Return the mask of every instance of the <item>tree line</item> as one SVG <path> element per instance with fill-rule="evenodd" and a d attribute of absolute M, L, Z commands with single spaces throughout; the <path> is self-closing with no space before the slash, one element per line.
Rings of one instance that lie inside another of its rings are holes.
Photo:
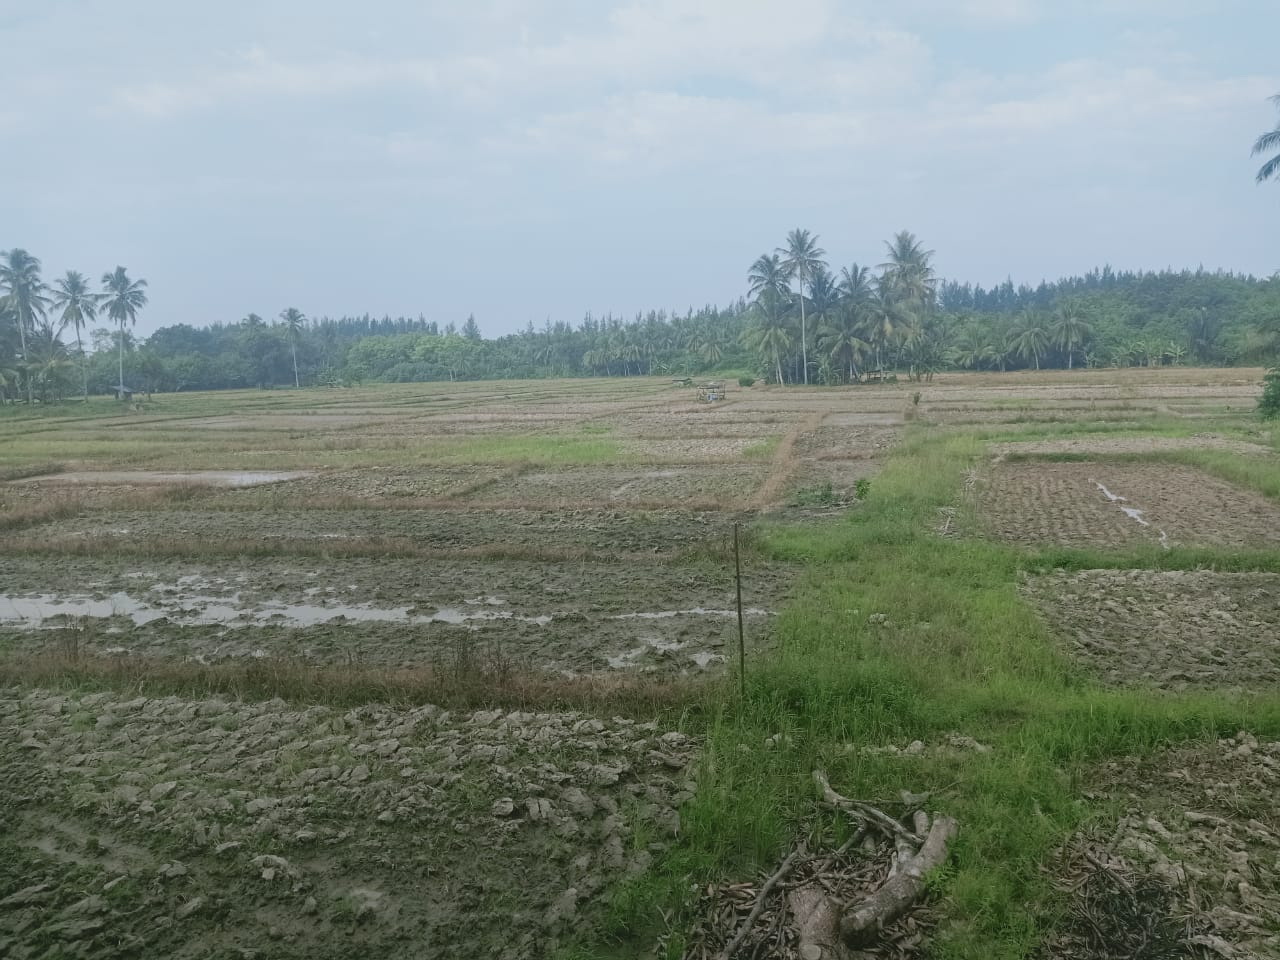
<path fill-rule="evenodd" d="M 46 285 L 37 258 L 19 248 L 0 255 L 0 395 L 30 401 L 129 390 L 155 391 L 471 379 L 576 376 L 688 375 L 733 371 L 779 383 L 837 384 L 899 376 L 923 380 L 944 369 L 997 370 L 1266 362 L 1280 353 L 1280 276 L 1263 279 L 1217 270 L 1118 271 L 1108 267 L 1032 287 L 1006 281 L 991 288 L 937 278 L 932 255 L 912 233 L 902 231 L 886 243 L 883 263 L 832 268 L 814 233 L 798 228 L 776 250 L 759 255 L 747 269 L 744 295 L 728 305 L 678 311 L 654 310 L 630 317 L 586 315 L 578 324 L 554 321 L 493 339 L 483 337 L 475 317 L 443 325 L 423 317 L 310 317 L 288 306 L 271 322 L 254 313 L 232 323 L 167 325 L 140 341 L 131 329 L 147 301 L 145 280 L 131 278 L 123 266 L 103 275 L 99 291 L 74 270 Z"/>
<path fill-rule="evenodd" d="M 126 396 L 125 362 L 142 390 L 216 389 L 303 382 L 333 385 L 366 380 L 405 381 L 705 372 L 729 368 L 754 371 L 778 383 L 848 383 L 901 370 L 911 379 L 926 379 L 944 368 L 1011 370 L 1020 367 L 1116 366 L 1273 361 L 1280 352 L 1280 272 L 1265 280 L 1221 271 L 1116 272 L 1109 267 L 1033 287 L 1006 282 L 991 289 L 937 278 L 929 252 L 906 230 L 887 243 L 886 260 L 875 269 L 854 263 L 833 273 L 815 234 L 796 228 L 783 245 L 756 258 L 748 272 L 748 294 L 728 307 L 640 314 L 631 319 L 587 316 L 576 326 L 560 322 L 487 341 L 472 314 L 460 330 L 419 318 L 309 318 L 288 306 L 271 325 L 254 313 L 236 323 L 197 328 L 183 323 L 161 328 L 139 345 L 127 329 L 147 302 L 146 280 L 130 278 L 124 266 L 103 274 L 99 292 L 77 270 L 44 284 L 40 260 L 19 247 L 0 254 L 0 402 L 25 394 L 26 401 L 61 399 L 72 392 L 73 368 L 78 368 L 84 400 L 92 390 Z M 1254 142 L 1252 154 L 1267 157 L 1255 176 L 1259 183 L 1280 177 L 1279 124 Z M 84 349 L 83 331 L 100 313 L 117 327 L 92 330 L 93 351 Z M 114 374 L 104 359 L 113 346 L 117 357 Z M 74 350 L 63 338 L 69 328 L 75 336 Z"/>

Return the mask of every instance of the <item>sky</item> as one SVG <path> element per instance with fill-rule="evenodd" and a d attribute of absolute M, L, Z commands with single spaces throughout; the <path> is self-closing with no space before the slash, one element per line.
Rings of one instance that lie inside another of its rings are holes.
<path fill-rule="evenodd" d="M 725 304 L 744 294 L 748 266 L 798 226 L 815 232 L 834 267 L 882 262 L 886 239 L 907 228 L 933 251 L 940 276 L 981 283 L 1038 282 L 1108 263 L 1119 268 L 1210 267 L 1268 275 L 1280 268 L 1280 183 L 1255 184 L 1251 142 L 1280 119 L 1268 97 L 1280 91 L 1280 5 L 1273 0 L 660 0 L 365 0 L 229 0 L 219 4 L 145 0 L 0 0 L 0 249 L 22 246 L 42 260 L 46 279 L 74 268 L 95 278 L 119 264 L 149 282 L 150 303 L 137 320 L 140 334 L 174 323 L 234 322 L 252 311 L 271 319 L 291 305 L 311 316 L 423 314 L 444 324 L 474 314 L 487 337 L 585 315 Z"/>

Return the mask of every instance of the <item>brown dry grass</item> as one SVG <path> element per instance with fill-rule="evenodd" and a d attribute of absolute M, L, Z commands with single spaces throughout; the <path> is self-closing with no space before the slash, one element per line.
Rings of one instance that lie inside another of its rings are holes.
<path fill-rule="evenodd" d="M 0 531 L 15 531 L 46 523 L 78 516 L 84 507 L 80 498 L 76 496 L 61 495 L 49 500 L 23 504 L 0 513 Z"/>
<path fill-rule="evenodd" d="M 295 703 L 320 703 L 351 706 L 372 703 L 430 703 L 454 709 L 489 707 L 536 710 L 582 709 L 649 717 L 662 712 L 684 712 L 703 700 L 713 681 L 614 673 L 570 676 L 514 668 L 511 664 L 494 660 L 394 668 L 373 667 L 354 662 L 341 666 L 324 666 L 288 658 L 265 658 L 209 664 L 138 657 L 90 656 L 78 652 L 75 644 L 62 643 L 58 652 L 0 658 L 0 682 L 51 688 L 110 688 L 148 696 L 167 695 L 202 698 L 218 695 L 247 700 L 283 699 Z"/>
<path fill-rule="evenodd" d="M 23 537 L 5 541 L 3 547 L 5 554 L 182 558 L 270 557 L 277 556 L 324 558 L 371 557 L 436 559 L 474 559 L 547 561 L 633 562 L 672 559 L 687 555 L 690 551 L 642 552 L 603 552 L 577 546 L 505 544 L 487 544 L 465 547 L 429 546 L 406 538 L 392 537 L 357 537 L 325 540 L 281 538 L 265 540 L 245 538 L 212 539 L 196 541 L 184 538 L 135 538 L 91 535 L 50 538 Z"/>
<path fill-rule="evenodd" d="M 65 472 L 66 465 L 59 462 L 46 462 L 5 468 L 0 469 L 0 482 L 24 479 Z"/>

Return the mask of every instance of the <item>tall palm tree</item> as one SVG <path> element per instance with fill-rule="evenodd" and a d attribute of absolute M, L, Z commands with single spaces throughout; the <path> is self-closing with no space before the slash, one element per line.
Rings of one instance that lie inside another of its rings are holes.
<path fill-rule="evenodd" d="M 752 265 L 748 274 L 749 294 L 758 300 L 767 290 L 781 298 L 785 298 L 789 292 L 786 268 L 778 254 L 762 254 Z"/>
<path fill-rule="evenodd" d="M 304 329 L 306 318 L 302 312 L 292 306 L 281 312 L 280 317 L 286 329 L 286 335 L 289 341 L 292 357 L 293 368 L 295 375 L 295 388 L 300 388 L 296 354 L 296 344 Z"/>
<path fill-rule="evenodd" d="M 841 295 L 846 301 L 858 306 L 864 305 L 872 296 L 872 279 L 869 268 L 865 266 L 861 266 L 855 262 L 849 267 L 842 268 L 838 287 Z"/>
<path fill-rule="evenodd" d="M 1050 326 L 1049 332 L 1055 345 L 1067 352 L 1068 360 L 1068 370 L 1073 369 L 1073 360 L 1075 352 L 1080 349 L 1093 333 L 1093 328 L 1080 314 L 1076 305 L 1068 302 L 1060 305 Z"/>
<path fill-rule="evenodd" d="M 883 281 L 890 297 L 901 309 L 910 314 L 917 315 L 932 309 L 937 299 L 937 280 L 931 262 L 934 251 L 925 250 L 912 232 L 903 230 L 887 243 L 888 260 L 880 265 Z"/>
<path fill-rule="evenodd" d="M 826 255 L 826 251 L 817 246 L 818 237 L 805 230 L 797 228 L 788 233 L 786 246 L 777 248 L 776 253 L 784 258 L 782 263 L 789 277 L 794 277 L 798 282 L 801 325 L 801 349 L 803 369 L 803 382 L 808 385 L 807 333 L 806 329 L 805 288 L 820 268 L 825 268 L 826 264 L 822 258 Z"/>
<path fill-rule="evenodd" d="M 830 317 L 835 315 L 842 299 L 836 277 L 824 266 L 820 266 L 815 271 L 809 282 L 810 292 L 809 300 L 810 318 L 815 322 L 815 326 L 820 326 Z"/>
<path fill-rule="evenodd" d="M 72 325 L 75 331 L 82 375 L 83 400 L 87 403 L 87 364 L 82 341 L 82 329 L 96 319 L 97 307 L 103 296 L 89 290 L 87 279 L 80 272 L 68 270 L 65 276 L 55 281 L 52 302 L 53 307 L 61 311 L 60 322 L 62 326 Z"/>
<path fill-rule="evenodd" d="M 117 386 L 118 397 L 123 400 L 124 394 L 123 361 L 126 319 L 131 325 L 136 324 L 136 312 L 148 303 L 147 296 L 143 289 L 148 285 L 145 279 L 131 280 L 124 267 L 118 265 L 113 272 L 104 273 L 102 278 L 104 305 L 108 317 L 119 326 L 118 361 L 118 370 L 119 380 Z"/>
<path fill-rule="evenodd" d="M 6 298 L 18 329 L 24 362 L 29 361 L 27 339 L 28 333 L 34 331 L 36 317 L 44 317 L 49 301 L 45 295 L 46 287 L 40 279 L 40 260 L 21 248 L 13 248 L 3 255 L 0 265 L 0 287 L 6 291 Z M 33 386 L 28 376 L 26 385 L 28 404 L 33 402 Z"/>
<path fill-rule="evenodd" d="M 1252 156 L 1272 152 L 1276 155 L 1267 160 L 1259 170 L 1256 177 L 1257 182 L 1261 183 L 1280 174 L 1280 122 L 1276 128 L 1259 136 L 1253 147 Z M 1280 108 L 1280 93 L 1270 98 Z"/>
<path fill-rule="evenodd" d="M 755 301 L 753 307 L 756 314 L 757 322 L 747 338 L 748 342 L 764 356 L 772 359 L 776 368 L 777 380 L 780 385 L 784 383 L 780 357 L 791 349 L 790 337 L 781 320 L 781 306 L 790 294 L 787 273 L 779 254 L 761 254 L 752 265 L 748 274 L 749 291 Z"/>

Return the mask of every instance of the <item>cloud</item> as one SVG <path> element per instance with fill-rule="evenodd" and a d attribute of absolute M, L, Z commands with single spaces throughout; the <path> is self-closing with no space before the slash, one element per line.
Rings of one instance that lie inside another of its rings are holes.
<path fill-rule="evenodd" d="M 117 103 L 131 110 L 153 117 L 165 117 L 192 110 L 212 108 L 227 102 L 276 97 L 319 97 L 373 90 L 393 86 L 429 90 L 441 88 L 443 82 L 441 65 L 427 60 L 380 61 L 345 55 L 309 62 L 290 62 L 274 58 L 262 47 L 254 47 L 236 58 L 230 67 L 182 82 L 157 82 L 125 87 L 117 92 Z"/>

